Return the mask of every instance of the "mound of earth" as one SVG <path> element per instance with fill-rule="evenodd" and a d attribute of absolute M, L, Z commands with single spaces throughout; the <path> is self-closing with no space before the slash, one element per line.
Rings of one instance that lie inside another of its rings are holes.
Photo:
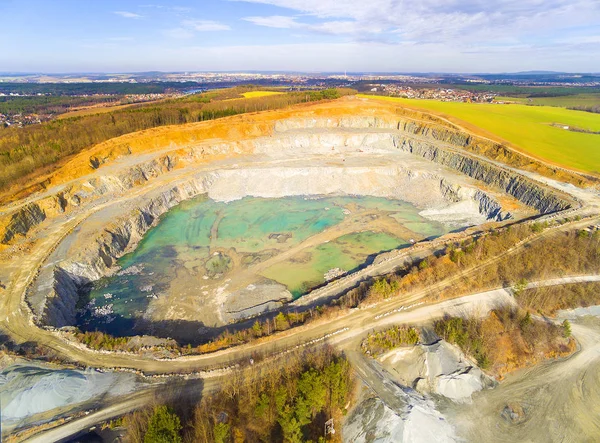
<path fill-rule="evenodd" d="M 382 362 L 386 369 L 396 376 L 402 384 L 412 387 L 420 392 L 438 394 L 455 401 L 468 401 L 473 393 L 495 385 L 495 381 L 490 377 L 486 375 L 469 359 L 459 349 L 443 340 L 440 340 L 428 345 L 421 344 L 411 348 L 404 348 L 391 351 L 381 357 Z"/>
<path fill-rule="evenodd" d="M 460 441 L 456 436 L 453 428 L 435 408 L 432 401 L 419 396 L 415 393 L 407 396 L 408 401 L 405 413 L 399 414 L 384 404 L 379 398 L 371 397 L 361 402 L 348 418 L 343 429 L 343 441 L 357 443 L 367 442 L 388 443 L 428 443 L 432 442 L 447 443 Z"/>

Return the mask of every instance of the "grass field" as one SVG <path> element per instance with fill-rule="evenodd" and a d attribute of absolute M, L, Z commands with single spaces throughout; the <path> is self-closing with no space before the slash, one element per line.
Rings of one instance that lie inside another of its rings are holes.
<path fill-rule="evenodd" d="M 242 94 L 245 98 L 252 98 L 270 96 L 283 94 L 283 92 L 271 91 L 250 91 Z"/>
<path fill-rule="evenodd" d="M 600 114 L 570 110 L 558 107 L 542 106 L 530 106 L 515 104 L 481 104 L 409 99 L 364 95 L 360 97 L 397 102 L 399 106 L 428 111 L 446 118 L 459 125 L 463 124 L 466 128 L 481 135 L 506 142 L 523 152 L 557 165 L 586 172 L 600 173 L 600 135 L 575 132 L 552 126 L 552 124 L 560 124 L 600 132 Z"/>
<path fill-rule="evenodd" d="M 577 94 L 552 97 L 534 97 L 530 98 L 524 97 L 498 96 L 496 100 L 525 104 L 547 106 L 567 107 L 586 106 L 596 106 L 600 105 L 600 94 L 596 93 L 592 93 L 588 94 Z"/>

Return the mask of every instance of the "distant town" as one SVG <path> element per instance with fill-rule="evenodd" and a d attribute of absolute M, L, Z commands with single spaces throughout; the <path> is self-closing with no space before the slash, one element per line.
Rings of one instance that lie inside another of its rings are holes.
<path fill-rule="evenodd" d="M 363 93 L 415 99 L 434 100 L 453 102 L 504 103 L 499 97 L 527 91 L 527 97 L 560 96 L 565 94 L 565 88 L 569 89 L 568 94 L 593 92 L 598 93 L 600 86 L 600 74 L 575 74 L 544 72 L 530 72 L 511 74 L 499 74 L 361 73 L 227 72 L 147 72 L 143 73 L 93 74 L 46 74 L 0 73 L 0 127 L 23 127 L 41 123 L 62 116 L 66 117 L 77 116 L 78 111 L 85 109 L 102 111 L 107 108 L 177 98 L 213 89 L 220 89 L 243 85 L 250 85 L 286 91 L 318 90 L 328 88 L 351 88 Z"/>

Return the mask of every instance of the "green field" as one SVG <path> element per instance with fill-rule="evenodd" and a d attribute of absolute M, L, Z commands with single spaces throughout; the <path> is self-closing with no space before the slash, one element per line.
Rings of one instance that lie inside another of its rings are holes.
<path fill-rule="evenodd" d="M 558 107 L 542 106 L 531 106 L 515 104 L 480 104 L 408 99 L 378 96 L 377 99 L 392 101 L 410 108 L 416 108 L 456 118 L 475 126 L 506 141 L 524 152 L 558 165 L 587 172 L 600 173 L 600 135 L 570 131 L 551 125 L 558 124 L 594 131 L 600 131 L 600 114 L 570 110 Z M 365 98 L 375 98 L 368 95 L 359 95 Z"/>
<path fill-rule="evenodd" d="M 520 104 L 524 104 L 546 106 L 553 106 L 569 108 L 583 106 L 600 106 L 600 94 L 596 93 L 591 93 L 589 94 L 577 94 L 551 97 L 547 97 L 499 96 L 498 95 L 497 100 L 508 101 Z"/>

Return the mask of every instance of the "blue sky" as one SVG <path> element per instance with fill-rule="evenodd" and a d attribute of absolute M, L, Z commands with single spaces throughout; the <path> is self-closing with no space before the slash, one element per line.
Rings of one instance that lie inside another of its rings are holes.
<path fill-rule="evenodd" d="M 533 70 L 600 72 L 600 0 L 238 0 L 184 0 L 173 2 L 147 0 L 0 0 L 0 72 L 95 72 L 251 70 L 310 71 L 433 72 L 503 72 Z"/>

